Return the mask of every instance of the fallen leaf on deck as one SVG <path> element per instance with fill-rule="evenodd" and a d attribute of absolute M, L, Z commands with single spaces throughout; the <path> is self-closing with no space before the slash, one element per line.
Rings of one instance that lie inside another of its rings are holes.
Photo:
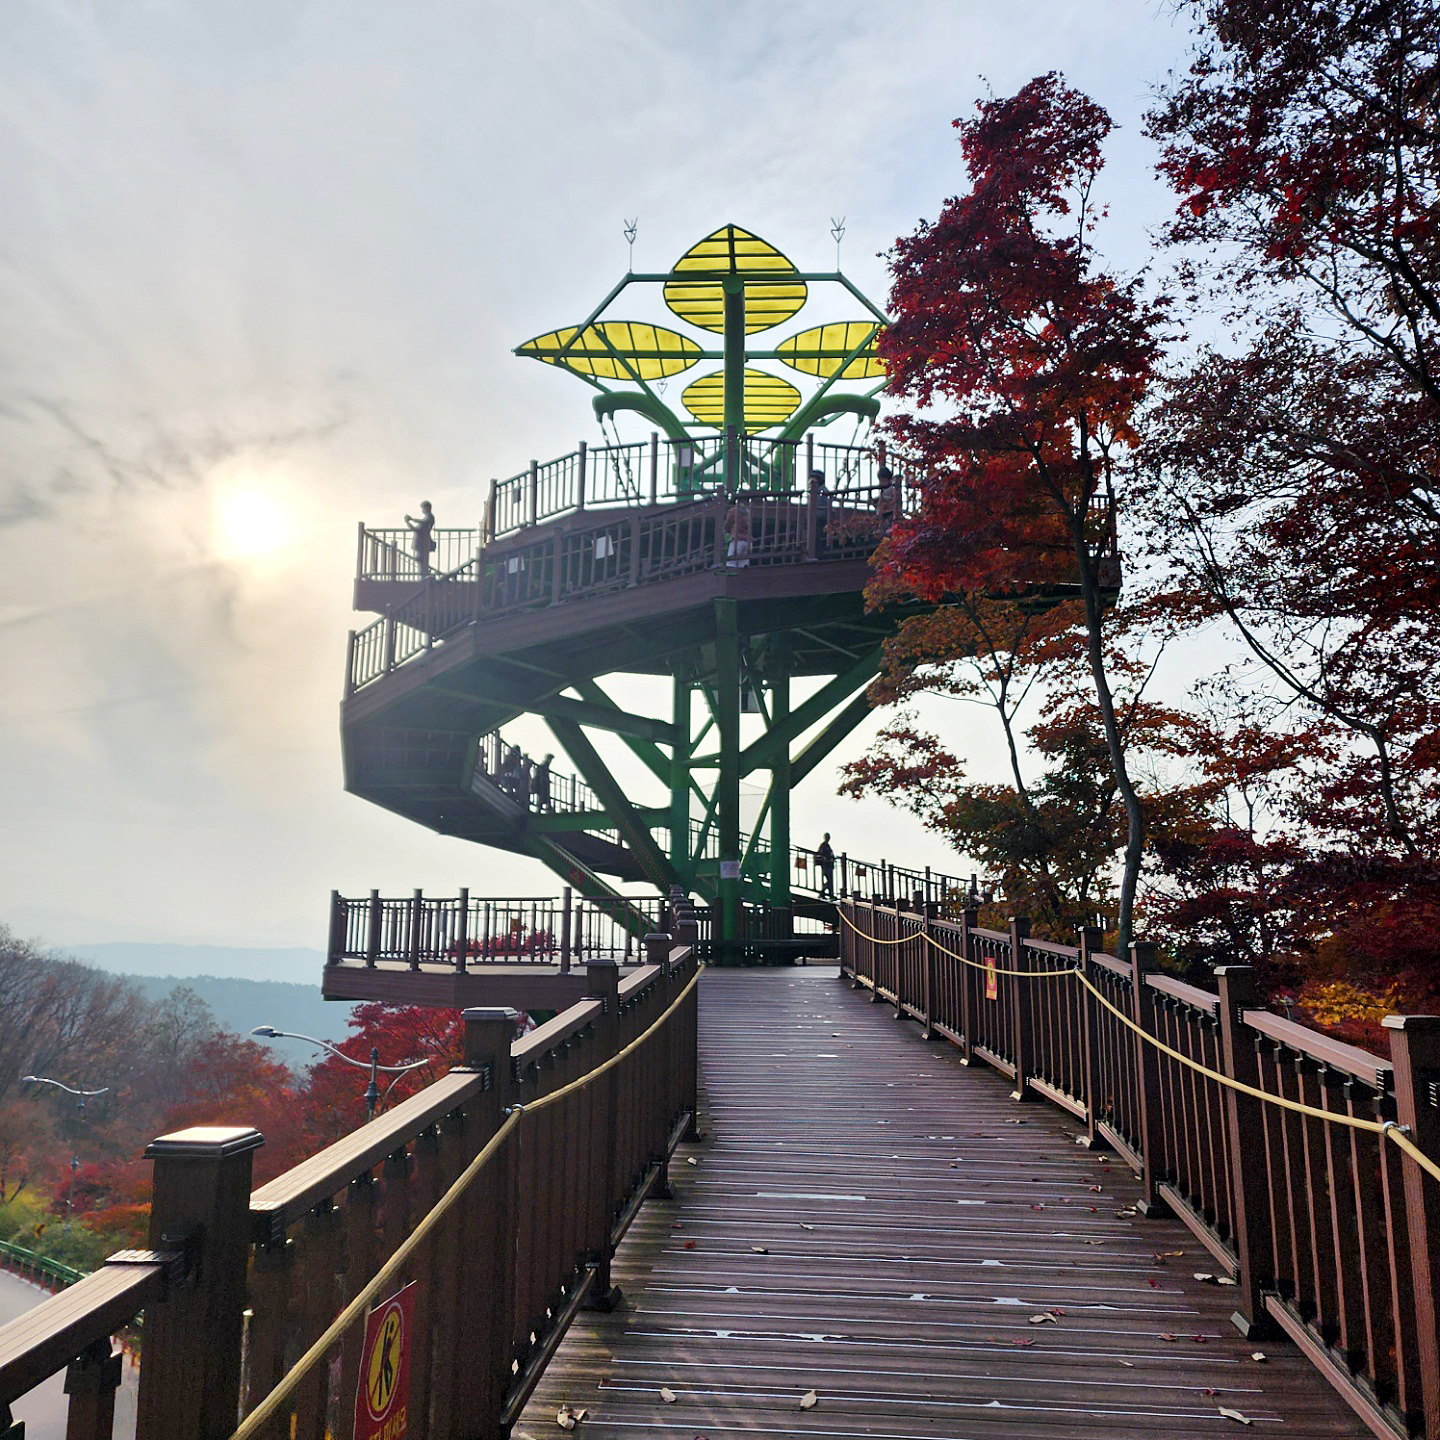
<path fill-rule="evenodd" d="M 686 1163 L 693 1166 L 698 1164 L 698 1158 L 691 1156 L 686 1158 Z"/>
<path fill-rule="evenodd" d="M 1202 1394 L 1211 1397 L 1217 1396 L 1219 1392 L 1215 1387 L 1205 1387 L 1199 1392 Z"/>
<path fill-rule="evenodd" d="M 1257 1351 L 1252 1353 L 1251 1357 L 1252 1361 L 1263 1363 L 1266 1362 L 1267 1358 L 1264 1352 Z"/>
<path fill-rule="evenodd" d="M 1032 1346 L 1037 1342 L 1032 1338 L 1026 1337 L 1024 1338 L 1014 1338 L 1009 1342 L 1014 1346 Z"/>
<path fill-rule="evenodd" d="M 1029 1323 L 1033 1325 L 1047 1323 L 1058 1323 L 1055 1316 L 1049 1312 L 1030 1316 Z"/>
<path fill-rule="evenodd" d="M 800 1222 L 800 1226 L 803 1230 L 812 1231 L 816 1228 L 813 1224 L 808 1224 L 804 1222 Z"/>
<path fill-rule="evenodd" d="M 559 1427 L 568 1431 L 575 1430 L 577 1423 L 577 1417 L 568 1406 L 562 1406 L 556 1413 L 556 1422 Z"/>
<path fill-rule="evenodd" d="M 755 1245 L 752 1245 L 750 1248 L 753 1253 L 762 1254 L 768 1254 L 769 1252 L 767 1247 Z"/>
<path fill-rule="evenodd" d="M 1106 1243 L 1101 1239 L 1085 1239 L 1082 1243 L 1088 1246 L 1098 1246 Z"/>
<path fill-rule="evenodd" d="M 1155 1277 L 1149 1277 L 1147 1281 L 1148 1285 L 1152 1288 L 1158 1288 L 1160 1283 Z"/>
<path fill-rule="evenodd" d="M 696 1241 L 692 1240 L 685 1240 L 683 1248 L 687 1250 L 694 1250 L 696 1247 Z"/>
<path fill-rule="evenodd" d="M 1217 1276 L 1215 1283 L 1222 1286 L 1235 1286 L 1238 1284 L 1237 1280 L 1226 1276 Z"/>
<path fill-rule="evenodd" d="M 675 1403 L 678 1398 L 675 1392 L 667 1387 L 662 1387 L 660 1391 L 660 1398 L 666 1403 Z"/>
<path fill-rule="evenodd" d="M 818 1402 L 818 1393 L 813 1389 L 808 1391 L 801 1398 L 799 1402 L 799 1408 L 802 1410 L 809 1410 L 814 1408 Z"/>
<path fill-rule="evenodd" d="M 1184 1253 L 1182 1250 L 1167 1252 L 1157 1252 L 1153 1257 L 1157 1264 L 1163 1264 L 1170 1258 L 1178 1258 L 1183 1257 Z"/>
<path fill-rule="evenodd" d="M 1199 1344 L 1203 1344 L 1207 1342 L 1207 1337 L 1203 1334 L 1197 1333 L 1191 1336 L 1193 1342 Z"/>
<path fill-rule="evenodd" d="M 1096 1193 L 1103 1193 L 1103 1186 L 1099 1184 L 1089 1186 L 1089 1191 Z"/>
<path fill-rule="evenodd" d="M 1223 1417 L 1244 1425 L 1248 1426 L 1252 1423 L 1250 1419 L 1239 1411 L 1225 1407 L 1219 1407 L 1219 1414 Z"/>
<path fill-rule="evenodd" d="M 1216 1283 L 1216 1278 L 1213 1274 L 1206 1272 L 1194 1272 L 1194 1279 L 1203 1283 Z"/>
<path fill-rule="evenodd" d="M 1122 1359 L 1117 1363 L 1126 1368 L 1135 1368 L 1134 1363 Z"/>
<path fill-rule="evenodd" d="M 1176 1343 L 1176 1336 L 1167 1332 L 1162 1332 L 1158 1337 L 1163 1341 L 1169 1343 Z"/>

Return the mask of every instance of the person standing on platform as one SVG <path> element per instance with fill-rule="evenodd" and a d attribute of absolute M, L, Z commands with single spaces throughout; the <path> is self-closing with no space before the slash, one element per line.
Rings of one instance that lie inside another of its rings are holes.
<path fill-rule="evenodd" d="M 532 780 L 532 795 L 536 812 L 544 812 L 551 810 L 551 791 L 550 787 L 551 767 L 554 757 L 553 753 L 547 753 L 541 762 L 535 765 Z"/>
<path fill-rule="evenodd" d="M 421 513 L 419 517 L 413 517 L 407 514 L 404 518 L 412 533 L 412 550 L 422 576 L 428 576 L 430 572 L 430 558 L 436 547 L 433 537 L 435 522 L 431 502 L 421 501 Z"/>
<path fill-rule="evenodd" d="M 815 468 L 809 475 L 809 501 L 811 513 L 810 519 L 815 557 L 821 558 L 826 554 L 827 531 L 831 515 L 831 495 L 826 487 L 824 472 Z"/>
<path fill-rule="evenodd" d="M 750 562 L 751 538 L 751 519 L 748 507 L 737 500 L 729 507 L 725 520 L 725 531 L 728 542 L 727 549 L 727 568 L 747 568 Z"/>
<path fill-rule="evenodd" d="M 830 833 L 826 832 L 819 847 L 814 852 L 816 867 L 820 877 L 819 895 L 823 898 L 835 899 L 834 879 L 835 855 L 830 843 Z"/>

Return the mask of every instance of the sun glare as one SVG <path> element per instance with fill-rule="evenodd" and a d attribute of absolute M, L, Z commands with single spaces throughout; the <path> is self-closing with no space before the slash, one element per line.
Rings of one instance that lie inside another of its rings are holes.
<path fill-rule="evenodd" d="M 226 533 L 237 548 L 248 553 L 258 553 L 271 550 L 281 543 L 286 533 L 286 518 L 272 501 L 258 492 L 245 492 L 234 497 L 225 508 L 224 521 Z"/>

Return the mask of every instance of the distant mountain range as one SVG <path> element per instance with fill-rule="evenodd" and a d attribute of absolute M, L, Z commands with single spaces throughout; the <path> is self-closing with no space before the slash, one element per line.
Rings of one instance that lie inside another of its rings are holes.
<path fill-rule="evenodd" d="M 346 1037 L 353 1006 L 342 1002 L 327 1002 L 321 998 L 318 984 L 312 985 L 208 975 L 155 975 L 130 973 L 124 976 L 151 999 L 161 999 L 177 986 L 190 987 L 209 1007 L 220 1027 L 244 1036 L 261 1024 L 337 1042 Z M 324 1053 L 319 1047 L 298 1039 L 258 1040 L 293 1068 L 303 1068 Z"/>
<path fill-rule="evenodd" d="M 63 953 L 84 960 L 107 972 L 135 976 L 204 976 L 240 980 L 281 982 L 296 987 L 313 986 L 318 996 L 325 959 L 323 951 L 302 947 L 274 948 L 116 941 L 62 946 Z"/>
<path fill-rule="evenodd" d="M 178 985 L 190 987 L 210 1008 L 218 1025 L 245 1036 L 256 1026 L 267 1025 L 336 1042 L 347 1036 L 351 1004 L 324 1001 L 319 993 L 325 956 L 320 950 L 300 947 L 275 948 L 115 941 L 61 947 L 62 953 L 128 979 L 152 999 L 162 998 Z M 306 1041 L 286 1040 L 261 1041 L 293 1068 L 302 1068 L 324 1052 Z"/>

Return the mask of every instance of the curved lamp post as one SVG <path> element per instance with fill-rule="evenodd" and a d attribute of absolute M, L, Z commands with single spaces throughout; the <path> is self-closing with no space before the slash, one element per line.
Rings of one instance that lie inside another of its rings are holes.
<path fill-rule="evenodd" d="M 109 1086 L 89 1090 L 73 1087 L 48 1077 L 30 1074 L 20 1077 L 21 1083 L 49 1085 L 77 1098 L 76 1110 L 83 1115 L 86 1100 L 109 1092 Z M 80 1161 L 73 1151 L 70 1163 L 70 1179 L 67 1189 L 67 1211 L 64 1228 L 68 1230 L 73 1214 L 73 1188 Z"/>
<path fill-rule="evenodd" d="M 369 1079 L 364 1095 L 367 1123 L 373 1119 L 379 1102 L 387 1097 L 403 1075 L 432 1063 L 428 1058 L 402 1065 L 379 1065 L 379 1048 L 372 1045 L 369 1063 L 359 1060 L 346 1054 L 331 1043 L 320 1038 L 295 1032 L 287 1032 L 267 1025 L 252 1028 L 250 1035 L 262 1038 L 293 1038 L 317 1045 L 344 1062 L 361 1069 L 369 1069 Z M 378 1075 L 382 1072 L 395 1075 L 382 1096 L 378 1086 Z"/>

